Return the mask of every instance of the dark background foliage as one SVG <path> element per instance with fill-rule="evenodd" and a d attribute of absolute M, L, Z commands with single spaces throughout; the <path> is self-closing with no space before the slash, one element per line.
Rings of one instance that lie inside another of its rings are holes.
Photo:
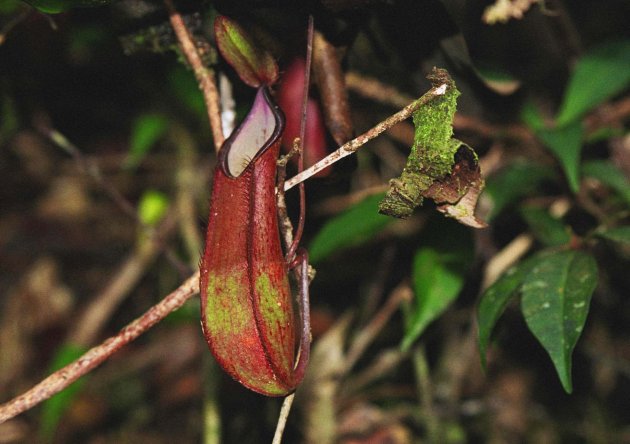
<path fill-rule="evenodd" d="M 549 2 L 533 5 L 523 18 L 488 26 L 481 18 L 490 1 L 326 0 L 308 2 L 253 1 L 181 2 L 176 7 L 189 18 L 198 39 L 208 43 L 207 62 L 232 82 L 238 116 L 245 114 L 254 94 L 212 50 L 212 18 L 218 13 L 233 16 L 271 50 L 283 71 L 304 49 L 307 11 L 314 14 L 316 27 L 341 51 L 343 69 L 396 88 L 402 96 L 417 98 L 429 88 L 425 76 L 432 66 L 447 67 L 461 91 L 454 135 L 474 148 L 480 157 L 488 185 L 479 212 L 491 225 L 478 232 L 441 216 L 429 202 L 408 221 L 379 221 L 366 214 L 327 229 L 328 252 L 314 259 L 317 275 L 311 286 L 315 356 L 288 426 L 285 442 L 324 442 L 331 427 L 339 442 L 630 442 L 630 318 L 627 233 L 622 243 L 594 238 L 596 232 L 627 225 L 630 203 L 627 85 L 578 119 L 587 130 L 578 147 L 581 157 L 578 190 L 566 182 L 567 168 L 541 129 L 523 116 L 528 105 L 548 124 L 560 109 L 578 61 L 599 45 L 629 39 L 630 6 L 626 0 Z M 7 401 L 44 377 L 54 365 L 109 337 L 178 285 L 198 264 L 214 154 L 205 108 L 193 75 L 183 64 L 162 3 L 124 0 L 99 7 L 75 8 L 49 16 L 13 0 L 0 7 L 0 57 L 0 401 Z M 281 402 L 250 393 L 215 369 L 199 329 L 198 300 L 193 300 L 86 378 L 73 397 L 35 409 L 0 427 L 0 442 L 202 442 L 205 406 L 216 401 L 221 419 L 221 442 L 270 442 Z M 488 265 L 520 236 L 529 239 L 529 253 L 560 245 L 588 252 L 597 262 L 599 277 L 584 330 L 573 356 L 573 394 L 565 393 L 547 353 L 532 336 L 514 298 L 495 329 L 484 374 L 476 345 L 476 308 L 490 273 Z M 377 192 L 402 169 L 414 131 L 403 124 L 367 145 L 358 155 L 337 164 L 329 177 L 307 181 L 308 217 L 303 244 L 321 250 L 323 228 L 372 190 Z M 358 135 L 398 110 L 391 96 L 379 101 L 366 96 L 360 84 L 348 83 L 354 131 Z M 132 283 L 113 304 L 111 314 L 88 335 L 77 332 L 86 308 L 119 278 Z M 403 353 L 399 347 L 422 308 L 412 293 L 453 298 Z M 53 129 L 67 137 L 80 151 L 91 175 L 54 141 Z M 348 357 L 361 334 L 374 331 L 376 336 L 348 369 Z M 139 50 L 128 42 L 150 29 L 160 51 Z M 147 241 L 137 218 L 161 232 L 160 242 Z M 112 188 L 125 197 L 132 214 L 110 197 Z M 137 266 L 134 281 L 121 271 L 130 261 Z M 388 318 L 386 304 L 400 292 L 397 308 Z M 296 198 L 289 194 L 290 212 L 295 215 Z M 516 89 L 511 94 L 497 93 L 497 86 Z M 388 322 L 375 329 L 380 315 Z"/>

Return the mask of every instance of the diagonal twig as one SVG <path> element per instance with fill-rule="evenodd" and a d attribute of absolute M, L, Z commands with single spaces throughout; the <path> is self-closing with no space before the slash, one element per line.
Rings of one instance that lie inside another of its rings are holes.
<path fill-rule="evenodd" d="M 302 172 L 285 181 L 284 187 L 285 191 L 306 180 L 320 171 L 345 157 L 354 153 L 366 143 L 398 123 L 408 118 L 419 108 L 432 100 L 436 97 L 444 95 L 449 85 L 445 83 L 432 88 L 420 98 L 414 101 L 401 110 L 354 139 L 348 142 L 326 157 Z"/>
<path fill-rule="evenodd" d="M 121 348 L 134 340 L 163 319 L 169 314 L 179 308 L 189 299 L 198 292 L 199 272 L 196 272 L 176 289 L 142 315 L 126 326 L 116 335 L 109 338 L 99 345 L 89 350 L 77 360 L 55 372 L 23 394 L 0 406 L 0 424 L 26 411 L 64 389 L 75 381 L 101 364 Z"/>
<path fill-rule="evenodd" d="M 224 141 L 224 137 L 221 120 L 220 101 L 217 87 L 212 71 L 204 65 L 182 17 L 176 10 L 172 0 L 164 0 L 165 5 L 169 13 L 171 23 L 180 44 L 182 51 L 192 68 L 196 78 L 202 91 L 214 140 L 215 150 L 219 150 Z"/>

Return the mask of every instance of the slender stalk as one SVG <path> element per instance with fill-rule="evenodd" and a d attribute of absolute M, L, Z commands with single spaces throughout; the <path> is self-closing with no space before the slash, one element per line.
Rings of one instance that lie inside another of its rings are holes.
<path fill-rule="evenodd" d="M 302 100 L 301 116 L 299 137 L 300 139 L 300 149 L 298 153 L 298 173 L 303 172 L 304 150 L 304 143 L 306 130 L 307 108 L 308 103 L 313 51 L 314 25 L 312 15 L 309 15 L 308 22 L 307 43 L 304 82 Z M 303 233 L 305 221 L 305 207 L 306 203 L 304 182 L 299 185 L 299 190 L 300 210 L 297 228 L 290 248 L 287 254 L 288 261 L 293 261 Z"/>
<path fill-rule="evenodd" d="M 173 208 L 160 225 L 159 233 L 138 243 L 127 259 L 122 262 L 117 270 L 102 291 L 95 297 L 91 301 L 76 322 L 68 336 L 68 342 L 86 347 L 94 343 L 99 333 L 116 309 L 130 293 L 144 275 L 147 269 L 163 250 L 166 238 L 172 234 L 177 223 L 175 212 Z"/>
<path fill-rule="evenodd" d="M 19 9 L 17 13 L 11 18 L 8 21 L 0 30 L 0 45 L 4 44 L 8 35 L 12 29 L 27 18 L 28 18 L 31 13 L 34 12 L 34 9 L 28 5 L 21 4 Z"/>
<path fill-rule="evenodd" d="M 206 105 L 216 151 L 218 152 L 225 139 L 222 128 L 221 118 L 220 101 L 218 91 L 212 70 L 209 69 L 204 65 L 181 15 L 176 10 L 172 0 L 164 0 L 165 5 L 169 13 L 171 24 L 179 41 L 182 51 L 192 68 L 203 94 Z"/>
<path fill-rule="evenodd" d="M 109 338 L 99 345 L 89 350 L 78 359 L 52 374 L 23 394 L 0 406 L 0 424 L 28 410 L 66 388 L 75 381 L 101 364 L 121 348 L 134 340 L 178 308 L 199 291 L 199 272 L 196 272 L 176 289 L 142 315 L 126 326 L 116 335 Z"/>
<path fill-rule="evenodd" d="M 136 208 L 120 193 L 118 189 L 103 177 L 101 170 L 97 163 L 87 158 L 78 147 L 71 142 L 66 136 L 55 129 L 44 125 L 39 125 L 39 131 L 53 143 L 71 156 L 76 163 L 79 169 L 94 180 L 94 181 L 122 211 L 139 225 L 143 225 L 138 215 Z M 148 232 L 153 230 L 152 228 L 143 226 Z"/>
<path fill-rule="evenodd" d="M 427 442 L 434 443 L 444 442 L 439 438 L 441 438 L 440 424 L 433 407 L 433 403 L 432 386 L 429 367 L 423 347 L 419 346 L 413 350 L 413 361 L 416 377 L 418 394 L 423 412 L 422 416 L 425 423 L 427 436 Z"/>
<path fill-rule="evenodd" d="M 398 123 L 408 118 L 419 108 L 438 96 L 446 94 L 447 84 L 443 84 L 432 88 L 420 98 L 411 103 L 401 110 L 378 124 L 369 130 L 352 140 L 343 145 L 338 149 L 320 161 L 285 182 L 284 187 L 285 191 L 303 182 L 320 171 L 345 157 L 354 153 L 366 143 Z"/>
<path fill-rule="evenodd" d="M 309 280 L 308 275 L 308 257 L 304 256 L 300 270 L 297 274 L 298 279 L 301 283 L 301 309 L 302 325 L 300 355 L 296 371 L 301 373 L 301 380 L 310 356 L 310 319 L 308 293 Z M 303 155 L 306 126 L 307 108 L 309 91 L 314 29 L 313 17 L 309 14 L 308 21 L 306 62 L 301 114 L 298 159 L 298 172 L 303 171 Z M 302 182 L 299 187 L 300 203 L 300 211 L 297 229 L 291 242 L 286 243 L 290 246 L 286 256 L 287 260 L 292 262 L 296 258 L 296 254 L 303 231 L 305 220 L 305 189 Z M 284 398 L 272 444 L 280 444 L 295 395 L 293 393 Z M 291 227 L 286 211 L 286 203 L 284 199 L 284 191 L 279 186 L 283 208 L 278 210 Z M 290 227 L 288 235 L 285 239 L 289 242 L 291 235 Z M 282 169 L 283 177 L 286 173 L 286 163 Z"/>
<path fill-rule="evenodd" d="M 392 291 L 386 301 L 370 321 L 354 338 L 349 348 L 344 364 L 343 374 L 347 374 L 387 323 L 403 301 L 410 299 L 410 289 L 408 284 L 401 284 Z"/>
<path fill-rule="evenodd" d="M 274 436 L 272 444 L 280 444 L 282 439 L 283 434 L 293 402 L 295 395 L 294 393 L 284 398 Z"/>

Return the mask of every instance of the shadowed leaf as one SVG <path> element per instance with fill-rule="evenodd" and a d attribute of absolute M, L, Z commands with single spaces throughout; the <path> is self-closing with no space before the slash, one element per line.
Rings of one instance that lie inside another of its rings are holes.
<path fill-rule="evenodd" d="M 612 163 L 610 161 L 600 160 L 594 160 L 583 163 L 583 174 L 586 176 L 593 177 L 603 184 L 608 186 L 617 192 L 624 200 L 627 205 L 630 205 L 630 182 L 626 176 Z"/>
<path fill-rule="evenodd" d="M 547 246 L 556 246 L 568 243 L 570 239 L 570 233 L 568 227 L 561 221 L 551 216 L 547 210 L 542 208 L 531 206 L 521 208 L 520 212 L 530 228 L 535 237 L 541 242 Z"/>
<path fill-rule="evenodd" d="M 496 323 L 504 311 L 512 297 L 516 296 L 525 277 L 531 269 L 540 259 L 541 255 L 538 254 L 510 268 L 502 275 L 482 294 L 477 310 L 477 319 L 479 332 L 478 341 L 482 366 L 485 368 L 486 364 L 486 353 L 491 333 Z"/>
<path fill-rule="evenodd" d="M 350 247 L 355 246 L 367 241 L 393 220 L 378 213 L 378 202 L 382 199 L 383 193 L 369 197 L 351 207 L 325 224 L 315 237 L 309 246 L 309 259 L 314 263 L 321 261 L 334 252 Z"/>
<path fill-rule="evenodd" d="M 621 244 L 630 245 L 630 226 L 623 226 L 606 230 L 598 233 L 597 235 L 604 238 Z"/>
<path fill-rule="evenodd" d="M 40 11 L 45 13 L 52 14 L 60 13 L 72 8 L 79 7 L 95 7 L 107 5 L 114 0 L 24 0 L 28 3 Z"/>
<path fill-rule="evenodd" d="M 125 167 L 129 168 L 133 168 L 137 167 L 148 152 L 165 133 L 168 128 L 168 120 L 165 116 L 157 114 L 145 114 L 138 117 L 134 123 L 132 130 L 129 152 L 125 161 Z"/>
<path fill-rule="evenodd" d="M 467 228 L 460 224 L 434 217 L 430 219 L 423 232 L 423 246 L 416 251 L 413 263 L 412 273 L 414 296 L 414 303 L 406 313 L 406 323 L 405 334 L 402 344 L 402 349 L 407 350 L 419 338 L 429 325 L 446 311 L 459 294 L 463 286 L 466 271 L 473 259 L 473 247 L 471 233 Z"/>
<path fill-rule="evenodd" d="M 588 313 L 591 297 L 597 283 L 597 266 L 594 259 L 588 254 L 577 251 L 562 251 L 547 256 L 536 262 L 523 281 L 521 307 L 526 322 L 530 330 L 549 354 L 564 388 L 569 394 L 572 390 L 571 371 L 573 350 L 582 332 Z"/>
<path fill-rule="evenodd" d="M 490 199 L 490 204 L 491 208 L 487 219 L 492 220 L 502 211 L 515 203 L 522 197 L 529 195 L 535 192 L 545 180 L 553 179 L 553 172 L 551 168 L 531 163 L 519 162 L 507 166 L 496 174 L 491 176 L 487 180 L 484 196 Z"/>
<path fill-rule="evenodd" d="M 46 440 L 51 440 L 58 425 L 61 419 L 72 403 L 86 382 L 86 378 L 82 378 L 72 384 L 43 403 L 41 415 L 41 424 L 40 433 Z M 84 347 L 71 344 L 65 344 L 58 349 L 51 364 L 49 373 L 53 373 L 74 361 L 83 355 L 88 350 Z"/>
<path fill-rule="evenodd" d="M 464 282 L 464 278 L 462 274 L 450 268 L 447 257 L 442 253 L 430 248 L 421 248 L 415 255 L 413 265 L 413 285 L 415 296 L 416 306 L 402 343 L 402 348 L 405 352 L 423 332 L 430 323 L 436 319 L 446 310 L 459 294 Z"/>
<path fill-rule="evenodd" d="M 582 126 L 580 122 L 575 122 L 567 126 L 550 129 L 542 129 L 536 132 L 537 136 L 543 141 L 546 146 L 556 157 L 559 161 L 564 171 L 571 190 L 576 193 L 579 189 L 579 172 L 580 154 L 582 146 L 583 130 Z"/>
<path fill-rule="evenodd" d="M 579 60 L 565 92 L 564 100 L 556 118 L 558 126 L 565 126 L 581 117 L 584 113 L 627 88 L 630 84 L 630 40 L 625 40 L 609 42 L 592 49 Z"/>

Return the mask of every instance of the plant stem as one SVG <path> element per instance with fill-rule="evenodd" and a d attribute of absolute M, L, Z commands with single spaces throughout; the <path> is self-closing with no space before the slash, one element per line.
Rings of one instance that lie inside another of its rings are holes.
<path fill-rule="evenodd" d="M 169 13 L 171 24 L 179 41 L 182 51 L 192 68 L 203 94 L 206 105 L 216 152 L 219 150 L 224 141 L 224 136 L 221 121 L 220 101 L 218 91 L 212 70 L 208 68 L 204 65 L 181 15 L 176 10 L 172 0 L 163 0 Z"/>
<path fill-rule="evenodd" d="M 298 154 L 298 173 L 303 172 L 304 158 L 304 144 L 306 129 L 307 108 L 309 97 L 310 75 L 311 71 L 313 47 L 314 24 L 312 15 L 308 16 L 306 57 L 304 83 L 302 94 L 302 101 L 299 140 L 300 146 Z M 290 247 L 286 255 L 289 261 L 293 261 L 303 233 L 305 222 L 305 209 L 306 203 L 304 182 L 299 185 L 299 195 L 300 209 L 297 228 Z"/>
<path fill-rule="evenodd" d="M 89 350 L 77 360 L 55 372 L 23 394 L 0 406 L 0 424 L 26 411 L 64 389 L 78 379 L 98 366 L 121 348 L 134 340 L 178 308 L 199 291 L 199 272 L 196 272 L 176 289 L 142 315 L 126 326 L 116 335 L 106 340 L 99 345 Z"/>
<path fill-rule="evenodd" d="M 343 145 L 338 149 L 320 161 L 285 182 L 284 187 L 285 191 L 306 180 L 320 171 L 345 157 L 354 153 L 366 143 L 398 123 L 408 118 L 419 108 L 435 98 L 444 95 L 448 86 L 445 83 L 431 89 L 421 97 L 408 105 L 400 111 L 381 122 L 369 130 L 354 139 Z"/>
<path fill-rule="evenodd" d="M 425 424 L 427 436 L 427 442 L 434 443 L 442 442 L 439 421 L 435 413 L 433 406 L 432 386 L 429 368 L 423 346 L 417 346 L 413 352 L 413 361 L 416 377 L 418 394 L 423 414 L 422 416 Z"/>
<path fill-rule="evenodd" d="M 369 323 L 364 327 L 360 331 L 353 340 L 349 348 L 344 365 L 343 374 L 347 374 L 380 332 L 403 301 L 411 298 L 411 290 L 407 284 L 401 284 L 392 290 L 388 298 L 377 313 L 373 317 Z"/>
<path fill-rule="evenodd" d="M 283 434 L 288 418 L 295 395 L 294 393 L 293 393 L 284 398 L 280 413 L 277 424 L 272 444 L 280 444 L 282 439 Z"/>

